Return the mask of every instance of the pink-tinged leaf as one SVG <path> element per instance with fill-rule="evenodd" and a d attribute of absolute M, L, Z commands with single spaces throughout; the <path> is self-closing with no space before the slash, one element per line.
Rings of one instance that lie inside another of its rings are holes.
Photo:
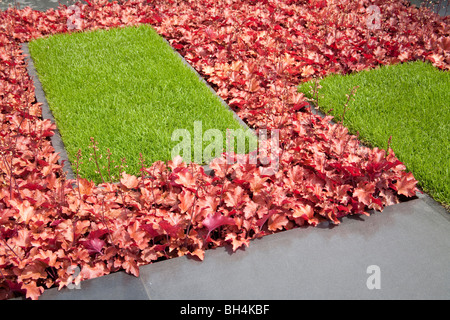
<path fill-rule="evenodd" d="M 373 183 L 369 183 L 363 184 L 365 183 L 359 183 L 357 188 L 354 191 L 352 196 L 357 197 L 358 201 L 362 202 L 365 205 L 370 205 L 372 201 L 372 196 L 375 190 L 375 184 Z"/>
<path fill-rule="evenodd" d="M 239 186 L 238 186 L 233 190 L 229 190 L 231 191 L 225 193 L 224 200 L 225 203 L 228 207 L 233 208 L 237 208 L 247 200 L 248 196 L 244 193 L 244 189 Z"/>
<path fill-rule="evenodd" d="M 191 209 L 192 206 L 194 202 L 195 196 L 192 192 L 185 190 L 187 191 L 182 192 L 178 197 L 180 201 L 179 208 L 181 209 L 181 213 L 184 213 Z"/>
<path fill-rule="evenodd" d="M 280 214 L 272 215 L 270 218 L 268 224 L 268 228 L 270 231 L 274 231 L 281 230 L 289 223 L 289 221 L 283 213 L 278 213 Z"/>
<path fill-rule="evenodd" d="M 180 156 L 178 155 L 175 157 L 170 161 L 168 161 L 168 165 L 172 170 L 173 171 L 177 168 L 185 168 L 187 163 L 183 162 L 183 158 Z"/>
<path fill-rule="evenodd" d="M 312 206 L 308 204 L 300 204 L 293 207 L 293 217 L 296 218 L 301 217 L 307 220 L 313 217 L 314 215 L 314 210 Z"/>
<path fill-rule="evenodd" d="M 416 188 L 417 180 L 416 180 L 411 172 L 410 172 L 405 175 L 398 181 L 394 184 L 397 190 L 398 194 L 401 194 L 410 197 L 414 196 L 416 193 Z"/>
<path fill-rule="evenodd" d="M 191 189 L 196 187 L 196 180 L 194 176 L 192 174 L 190 169 L 189 168 L 185 168 L 181 170 L 180 170 L 175 174 L 174 175 L 175 179 L 175 183 L 180 186 L 183 186 Z"/>
<path fill-rule="evenodd" d="M 37 286 L 35 282 L 33 281 L 27 284 L 23 283 L 22 284 L 21 288 L 26 291 L 26 298 L 34 300 L 37 300 L 42 293 L 43 293 L 44 289 L 42 286 Z"/>
<path fill-rule="evenodd" d="M 197 249 L 193 250 L 195 251 L 189 252 L 190 255 L 198 257 L 202 262 L 204 259 L 204 253 L 205 253 L 203 249 L 202 249 L 197 248 Z"/>
<path fill-rule="evenodd" d="M 208 238 L 210 233 L 217 228 L 223 225 L 234 225 L 236 224 L 235 220 L 229 217 L 224 216 L 218 212 L 217 212 L 213 215 L 209 215 L 204 219 L 203 224 L 207 229 L 208 233 L 206 238 Z"/>
<path fill-rule="evenodd" d="M 140 225 L 140 228 L 147 232 L 150 236 L 154 238 L 155 237 L 159 235 L 159 232 L 155 229 L 153 228 L 153 224 L 143 224 L 145 225 Z"/>
<path fill-rule="evenodd" d="M 122 263 L 122 266 L 128 274 L 131 274 L 135 276 L 135 277 L 139 277 L 139 268 L 136 262 L 136 261 L 129 259 L 131 260 L 127 260 Z"/>
<path fill-rule="evenodd" d="M 98 238 L 92 238 L 94 239 L 89 239 L 84 241 L 80 241 L 88 251 L 90 255 L 101 254 L 103 253 L 102 250 L 105 245 L 105 241 L 102 240 Z"/>
<path fill-rule="evenodd" d="M 85 195 L 89 196 L 92 195 L 93 189 L 95 187 L 95 183 L 86 179 L 80 178 L 79 180 L 78 178 L 78 183 L 81 195 Z"/>
<path fill-rule="evenodd" d="M 248 247 L 249 245 L 250 239 L 246 238 L 242 238 L 235 233 L 233 232 L 231 232 L 227 234 L 225 238 L 226 241 L 231 241 L 232 247 L 233 252 L 234 252 L 239 248 L 244 245 Z"/>
<path fill-rule="evenodd" d="M 19 216 L 18 222 L 21 222 L 28 223 L 33 216 L 34 212 L 34 207 L 30 205 L 30 202 L 26 200 L 22 202 L 14 200 L 9 201 L 13 209 L 17 209 Z"/>
<path fill-rule="evenodd" d="M 99 262 L 92 266 L 91 266 L 87 264 L 83 265 L 83 266 L 80 273 L 81 278 L 84 280 L 96 278 L 104 275 L 108 273 L 103 262 Z"/>
<path fill-rule="evenodd" d="M 178 235 L 178 231 L 179 231 L 181 227 L 179 225 L 175 225 L 175 226 L 163 220 L 163 221 L 160 222 L 159 225 L 170 237 L 175 237 Z"/>
<path fill-rule="evenodd" d="M 302 77 L 306 77 L 305 78 L 310 76 L 314 74 L 315 72 L 314 68 L 310 65 L 309 65 L 302 67 Z"/>

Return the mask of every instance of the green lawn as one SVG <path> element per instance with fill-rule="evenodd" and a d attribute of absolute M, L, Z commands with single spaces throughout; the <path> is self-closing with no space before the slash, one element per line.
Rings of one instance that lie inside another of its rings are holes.
<path fill-rule="evenodd" d="M 389 137 L 392 135 L 391 147 L 399 158 L 415 176 L 421 188 L 447 207 L 450 203 L 450 178 L 449 174 L 450 160 L 450 72 L 438 70 L 429 63 L 415 62 L 381 67 L 376 69 L 348 75 L 332 75 L 320 81 L 319 98 L 319 107 L 323 112 L 333 109 L 329 114 L 334 115 L 337 121 L 341 121 L 347 97 L 353 87 L 359 86 L 354 101 L 350 100 L 343 124 L 348 127 L 352 133 L 359 131 L 361 140 L 371 146 L 375 146 L 386 149 Z M 299 86 L 299 90 L 310 96 L 311 81 Z"/>
<path fill-rule="evenodd" d="M 139 153 L 142 153 L 148 165 L 158 160 L 170 160 L 172 156 L 171 151 L 180 141 L 172 141 L 172 135 L 175 129 L 186 129 L 190 134 L 192 139 L 191 160 L 180 151 L 186 161 L 199 159 L 194 157 L 194 121 L 201 121 L 202 134 L 196 134 L 197 138 L 209 129 L 216 129 L 223 133 L 222 144 L 225 148 L 226 128 L 237 129 L 242 128 L 233 115 L 197 76 L 181 60 L 166 42 L 149 26 L 141 26 L 71 34 L 62 34 L 40 39 L 30 42 L 29 47 L 50 107 L 55 118 L 73 167 L 78 149 L 82 149 L 83 159 L 81 176 L 100 182 L 95 163 L 87 160 L 92 149 L 88 148 L 91 137 L 95 138 L 103 156 L 99 165 L 107 167 L 106 148 L 110 149 L 116 166 L 125 156 L 128 167 L 127 172 L 135 174 L 139 173 Z M 212 143 L 204 140 L 203 148 Z"/>

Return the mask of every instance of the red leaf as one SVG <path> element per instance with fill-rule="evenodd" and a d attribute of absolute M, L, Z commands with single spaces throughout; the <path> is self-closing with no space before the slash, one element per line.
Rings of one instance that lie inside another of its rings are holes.
<path fill-rule="evenodd" d="M 166 221 L 165 222 L 164 220 L 160 222 L 159 225 L 170 237 L 176 237 L 181 227 L 178 225 L 172 226 L 174 225 L 172 225 Z"/>
<path fill-rule="evenodd" d="M 145 225 L 140 225 L 140 228 L 147 232 L 150 236 L 154 238 L 155 237 L 159 235 L 159 232 L 153 228 L 153 224 L 143 224 Z"/>
<path fill-rule="evenodd" d="M 362 202 L 363 204 L 368 206 L 371 204 L 372 200 L 372 196 L 375 190 L 375 184 L 373 183 L 369 183 L 365 184 L 363 183 L 359 183 L 358 186 L 353 193 L 353 196 L 357 197 L 358 201 Z"/>
<path fill-rule="evenodd" d="M 281 230 L 287 225 L 289 221 L 283 213 L 279 213 L 281 214 L 273 215 L 269 218 L 268 228 L 271 231 Z"/>
<path fill-rule="evenodd" d="M 398 194 L 401 194 L 406 196 L 409 197 L 415 196 L 417 180 L 416 180 L 411 172 L 410 172 L 405 175 L 398 181 L 394 184 L 397 190 Z"/>
<path fill-rule="evenodd" d="M 139 179 L 136 176 L 127 174 L 124 171 L 122 174 L 122 178 L 120 181 L 122 184 L 123 185 L 129 189 L 133 189 L 137 187 L 139 183 Z"/>
<path fill-rule="evenodd" d="M 95 187 L 95 183 L 93 182 L 91 182 L 86 179 L 81 178 L 77 180 L 79 181 L 78 182 L 81 195 L 85 195 L 89 196 L 92 195 L 93 189 Z"/>
<path fill-rule="evenodd" d="M 208 238 L 210 233 L 217 228 L 223 225 L 234 225 L 236 224 L 233 218 L 223 216 L 223 215 L 218 212 L 217 212 L 213 215 L 209 215 L 204 219 L 203 224 L 208 230 L 208 233 L 206 238 Z"/>
<path fill-rule="evenodd" d="M 39 190 L 41 191 L 45 189 L 45 187 L 39 184 L 35 183 L 28 183 L 26 184 L 21 186 L 20 188 L 23 189 L 35 190 Z"/>
<path fill-rule="evenodd" d="M 108 233 L 108 230 L 103 229 L 99 229 L 90 232 L 88 238 L 89 239 L 101 238 L 103 236 Z"/>

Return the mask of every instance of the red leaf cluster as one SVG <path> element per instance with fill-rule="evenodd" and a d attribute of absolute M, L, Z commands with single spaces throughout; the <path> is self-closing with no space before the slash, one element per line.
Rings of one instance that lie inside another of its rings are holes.
<path fill-rule="evenodd" d="M 259 155 L 257 164 L 226 164 L 225 157 L 211 162 L 215 175 L 211 178 L 196 164 L 187 165 L 178 159 L 166 163 L 155 162 L 139 177 L 123 173 L 120 183 L 95 185 L 85 179 L 67 180 L 49 139 L 56 127 L 47 120 L 42 120 L 40 104 L 35 101 L 33 84 L 27 73 L 19 43 L 43 36 L 69 31 L 67 21 L 72 12 L 64 6 L 44 13 L 27 8 L 20 10 L 12 8 L 0 13 L 0 299 L 22 294 L 36 300 L 46 287 L 62 287 L 120 270 L 139 275 L 139 266 L 167 258 L 190 255 L 203 259 L 205 249 L 228 244 L 235 250 L 266 234 L 303 225 L 316 225 L 323 220 L 338 224 L 340 217 L 351 214 L 365 214 L 368 209 L 382 210 L 384 206 L 397 203 L 399 194 L 408 197 L 415 195 L 417 182 L 392 152 L 365 147 L 340 124 L 334 124 L 311 113 L 303 96 L 295 91 L 299 82 L 334 72 L 346 73 L 401 61 L 421 59 L 430 61 L 439 68 L 449 70 L 450 58 L 448 18 L 442 18 L 427 11 L 405 6 L 401 1 L 377 1 L 382 17 L 381 29 L 369 31 L 366 24 L 368 1 L 278 1 L 213 0 L 199 1 L 119 1 L 94 0 L 79 5 L 82 30 L 90 30 L 145 23 L 153 25 L 217 90 L 220 95 L 255 129 L 279 129 L 280 136 L 279 155 L 278 170 L 262 169 L 265 162 Z"/>

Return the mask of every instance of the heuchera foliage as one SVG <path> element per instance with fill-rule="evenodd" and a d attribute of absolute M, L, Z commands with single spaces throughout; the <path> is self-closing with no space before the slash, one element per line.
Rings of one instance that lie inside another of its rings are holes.
<path fill-rule="evenodd" d="M 335 72 L 345 73 L 408 60 L 429 60 L 437 67 L 448 70 L 450 63 L 450 43 L 448 21 L 428 11 L 409 7 L 401 1 L 350 1 L 336 0 L 284 1 L 216 0 L 194 1 L 123 1 L 111 3 L 93 0 L 79 3 L 82 31 L 151 23 L 205 78 L 253 129 L 280 129 L 280 139 L 279 166 L 273 175 L 261 175 L 260 164 L 227 164 L 225 158 L 213 160 L 214 177 L 209 176 L 196 164 L 187 164 L 177 158 L 167 163 L 157 162 L 142 168 L 142 176 L 132 176 L 123 171 L 119 184 L 105 183 L 98 185 L 83 179 L 67 180 L 49 139 L 56 127 L 47 120 L 42 120 L 40 104 L 35 101 L 33 84 L 27 73 L 19 43 L 51 34 L 69 32 L 67 21 L 72 12 L 65 7 L 45 12 L 12 8 L 0 13 L 0 129 L 1 143 L 0 166 L 0 296 L 3 300 L 20 294 L 36 300 L 44 289 L 54 286 L 62 287 L 120 270 L 139 276 L 139 266 L 163 259 L 187 255 L 203 259 L 205 249 L 230 244 L 234 250 L 249 245 L 250 240 L 273 232 L 328 221 L 337 225 L 341 216 L 367 213 L 368 209 L 382 210 L 385 206 L 397 203 L 400 196 L 415 196 L 417 182 L 391 151 L 366 148 L 340 124 L 312 114 L 302 94 L 296 93 L 296 86 L 303 81 Z M 367 29 L 367 7 L 373 4 L 381 9 L 381 29 Z"/>

